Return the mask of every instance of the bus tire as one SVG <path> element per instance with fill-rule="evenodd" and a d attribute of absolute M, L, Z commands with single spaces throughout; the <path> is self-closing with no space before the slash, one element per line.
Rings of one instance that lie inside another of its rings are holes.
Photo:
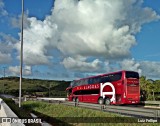
<path fill-rule="evenodd" d="M 98 102 L 101 106 L 104 102 L 103 98 L 99 98 L 98 101 Z"/>
<path fill-rule="evenodd" d="M 105 98 L 104 102 L 106 106 L 107 105 L 111 105 L 109 104 L 111 103 L 109 98 Z"/>
<path fill-rule="evenodd" d="M 73 96 L 72 101 L 75 102 L 75 98 Z"/>
<path fill-rule="evenodd" d="M 75 102 L 79 103 L 79 99 L 77 97 L 75 101 Z"/>

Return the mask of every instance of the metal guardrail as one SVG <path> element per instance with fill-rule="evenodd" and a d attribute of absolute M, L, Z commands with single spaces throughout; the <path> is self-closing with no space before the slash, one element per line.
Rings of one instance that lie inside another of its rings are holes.
<path fill-rule="evenodd" d="M 93 109 L 111 112 L 122 114 L 136 116 L 141 117 L 145 117 L 160 118 L 160 108 L 159 110 L 157 109 L 146 108 L 136 107 L 117 106 L 111 105 L 101 105 L 97 104 L 85 103 L 79 102 L 79 103 L 67 101 L 64 101 L 64 98 L 62 101 L 54 98 L 26 98 L 26 100 L 42 101 L 52 103 L 57 103 L 62 104 L 60 103 L 67 105 L 75 106 Z M 144 101 L 143 103 L 147 104 L 160 105 L 160 101 Z"/>
<path fill-rule="evenodd" d="M 160 101 L 141 101 L 141 103 L 153 105 L 159 105 L 160 107 Z"/>
<path fill-rule="evenodd" d="M 55 98 L 41 97 L 22 97 L 22 101 L 27 100 L 32 100 L 45 101 L 67 101 L 67 98 Z M 155 105 L 159 105 L 160 107 L 160 101 L 141 101 L 142 104 L 146 104 Z M 15 99 L 19 99 L 17 98 L 12 98 Z"/>
<path fill-rule="evenodd" d="M 156 117 L 154 118 L 160 118 L 160 113 L 159 115 L 160 110 L 150 109 L 140 108 L 134 107 L 130 107 L 116 106 L 106 106 L 106 107 L 105 111 L 116 112 L 116 113 L 120 113 L 128 115 L 134 115 L 140 117 L 154 117 L 152 118 Z"/>
<path fill-rule="evenodd" d="M 37 99 L 42 100 L 40 99 L 45 100 L 53 100 L 62 101 L 66 101 L 66 98 L 54 98 L 42 97 L 37 97 Z"/>
<path fill-rule="evenodd" d="M 105 105 L 93 104 L 87 103 L 83 103 L 79 102 L 81 103 L 69 102 L 62 102 L 64 103 L 62 104 L 75 106 L 89 108 L 99 110 L 100 110 L 108 112 L 112 112 L 121 114 L 133 116 L 140 117 L 158 118 L 160 118 L 160 110 L 156 109 L 149 109 L 137 107 L 133 107 L 119 106 Z"/>

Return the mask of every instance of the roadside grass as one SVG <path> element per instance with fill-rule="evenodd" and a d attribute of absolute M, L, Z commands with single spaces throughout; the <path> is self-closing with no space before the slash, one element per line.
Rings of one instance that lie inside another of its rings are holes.
<path fill-rule="evenodd" d="M 117 114 L 109 113 L 101 111 L 84 108 L 79 107 L 69 106 L 61 104 L 53 104 L 44 102 L 36 101 L 27 101 L 22 104 L 23 108 L 29 111 L 31 111 L 38 116 L 38 117 L 43 119 L 49 123 L 53 125 L 67 125 L 86 126 L 102 126 L 106 125 L 113 126 L 113 125 L 117 126 L 126 126 L 130 125 L 135 126 L 139 125 L 144 126 L 149 125 L 158 126 L 158 123 L 138 123 L 138 119 L 131 117 L 125 117 L 121 115 Z M 111 122 L 112 123 L 108 123 L 107 121 Z"/>

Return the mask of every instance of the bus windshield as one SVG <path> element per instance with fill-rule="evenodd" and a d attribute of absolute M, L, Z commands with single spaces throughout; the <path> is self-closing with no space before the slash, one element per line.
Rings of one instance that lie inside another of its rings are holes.
<path fill-rule="evenodd" d="M 134 78 L 139 79 L 139 74 L 137 72 L 127 71 L 126 72 L 126 78 Z"/>

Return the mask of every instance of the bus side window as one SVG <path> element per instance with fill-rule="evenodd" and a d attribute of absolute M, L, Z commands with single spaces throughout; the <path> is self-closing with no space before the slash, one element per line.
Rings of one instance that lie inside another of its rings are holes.
<path fill-rule="evenodd" d="M 122 75 L 122 72 L 114 74 L 111 76 L 110 77 L 111 83 L 113 81 L 117 81 L 121 79 Z"/>
<path fill-rule="evenodd" d="M 84 84 L 85 80 L 81 80 L 80 85 L 84 85 L 85 83 Z"/>
<path fill-rule="evenodd" d="M 80 90 L 76 91 L 73 93 L 76 95 L 81 95 L 82 93 L 82 91 Z"/>
<path fill-rule="evenodd" d="M 95 84 L 101 82 L 99 80 L 101 79 L 98 77 L 94 78 L 93 77 L 93 82 L 91 83 Z"/>
<path fill-rule="evenodd" d="M 84 84 L 88 84 L 88 80 L 90 79 L 85 79 L 84 82 Z"/>
<path fill-rule="evenodd" d="M 92 84 L 92 78 L 89 78 L 88 80 L 88 84 Z"/>
<path fill-rule="evenodd" d="M 110 82 L 109 76 L 103 76 L 102 78 L 101 76 L 101 82 L 100 80 L 101 83 Z"/>
<path fill-rule="evenodd" d="M 76 84 L 76 86 L 79 86 L 79 81 L 77 81 Z"/>

